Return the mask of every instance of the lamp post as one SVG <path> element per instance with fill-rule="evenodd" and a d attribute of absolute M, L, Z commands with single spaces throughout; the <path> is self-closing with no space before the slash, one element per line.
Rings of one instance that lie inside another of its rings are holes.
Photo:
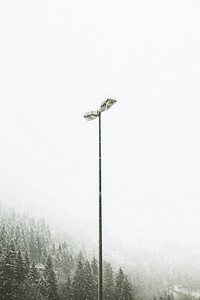
<path fill-rule="evenodd" d="M 89 121 L 99 118 L 99 270 L 98 291 L 98 300 L 103 300 L 103 278 L 102 249 L 102 179 L 102 174 L 101 153 L 101 113 L 111 108 L 116 102 L 116 100 L 108 98 L 108 99 L 103 102 L 98 110 L 89 112 L 84 115 L 84 118 Z"/>

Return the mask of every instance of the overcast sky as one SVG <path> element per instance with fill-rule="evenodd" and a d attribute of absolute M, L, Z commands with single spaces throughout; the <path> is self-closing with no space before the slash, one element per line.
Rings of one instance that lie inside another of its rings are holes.
<path fill-rule="evenodd" d="M 86 122 L 83 117 L 85 112 L 98 109 L 102 101 L 108 97 L 116 99 L 118 103 L 102 115 L 103 195 L 104 209 L 104 232 L 107 237 L 119 239 L 128 246 L 142 240 L 153 242 L 160 239 L 170 241 L 175 239 L 200 243 L 199 229 L 200 225 L 200 136 L 200 4 L 199 0 L 139 1 L 118 1 L 114 0 L 88 1 L 47 0 L 21 1 L 1 1 L 0 8 L 0 190 L 0 197 L 4 202 L 14 204 L 22 209 L 31 211 L 35 214 L 46 216 L 70 229 L 75 227 L 86 234 L 97 234 L 98 202 L 98 121 Z"/>

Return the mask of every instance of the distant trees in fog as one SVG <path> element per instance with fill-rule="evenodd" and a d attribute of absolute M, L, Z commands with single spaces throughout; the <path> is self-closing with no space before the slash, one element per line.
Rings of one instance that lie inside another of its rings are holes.
<path fill-rule="evenodd" d="M 42 220 L 37 221 L 25 215 L 21 216 L 13 210 L 8 210 L 1 206 L 0 214 L 0 299 L 5 300 L 97 300 L 98 290 L 98 263 L 95 257 L 90 261 L 81 253 L 75 255 L 71 246 L 66 241 L 56 245 L 47 224 Z M 104 300 L 136 300 L 136 294 L 130 280 L 121 268 L 116 274 L 109 263 L 104 262 Z"/>

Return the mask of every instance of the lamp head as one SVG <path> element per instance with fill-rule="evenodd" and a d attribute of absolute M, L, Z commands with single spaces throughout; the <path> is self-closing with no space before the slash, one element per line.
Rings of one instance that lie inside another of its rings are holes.
<path fill-rule="evenodd" d="M 99 118 L 99 111 L 97 110 L 98 111 L 93 111 L 89 112 L 84 115 L 84 118 L 89 121 L 96 119 L 98 116 Z"/>
<path fill-rule="evenodd" d="M 99 110 L 100 112 L 104 112 L 106 110 L 110 109 L 117 101 L 113 99 L 108 98 L 107 100 L 103 101 L 101 105 Z"/>
<path fill-rule="evenodd" d="M 86 120 L 90 121 L 96 119 L 98 116 L 99 118 L 100 113 L 101 113 L 111 108 L 117 101 L 113 99 L 108 98 L 107 100 L 103 101 L 99 109 L 94 111 L 91 111 L 85 114 L 84 117 Z"/>

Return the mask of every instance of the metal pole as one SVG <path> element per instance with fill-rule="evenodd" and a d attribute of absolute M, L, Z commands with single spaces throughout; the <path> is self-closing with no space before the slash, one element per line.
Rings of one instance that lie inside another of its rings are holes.
<path fill-rule="evenodd" d="M 101 129 L 101 112 L 99 112 L 99 279 L 98 296 L 98 300 L 103 300 L 103 277 L 102 260 L 102 183 L 101 176 L 102 178 L 101 169 Z"/>

